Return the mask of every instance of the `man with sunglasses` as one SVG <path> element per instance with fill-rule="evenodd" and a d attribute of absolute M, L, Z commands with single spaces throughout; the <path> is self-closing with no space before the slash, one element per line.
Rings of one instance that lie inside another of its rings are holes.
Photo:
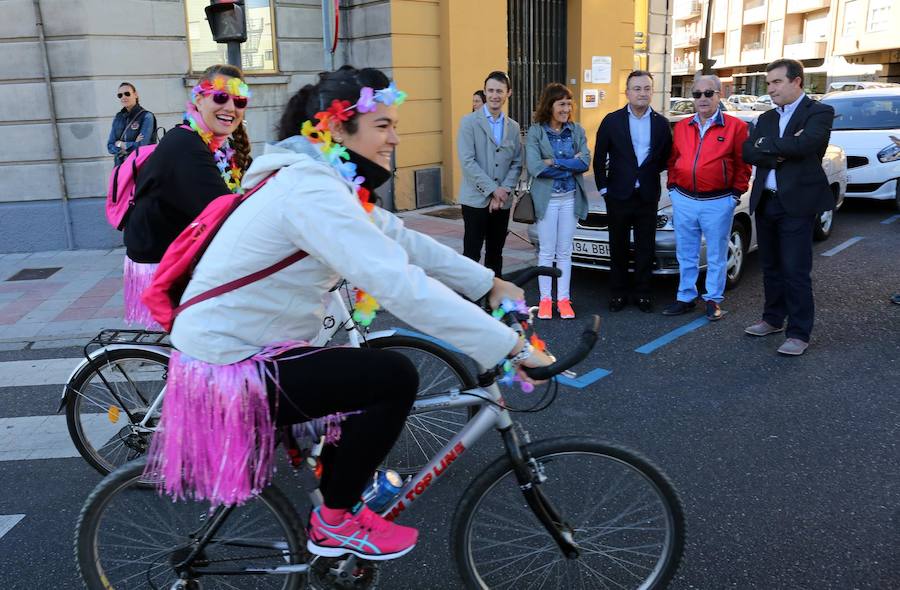
<path fill-rule="evenodd" d="M 803 89 L 803 65 L 795 59 L 780 59 L 768 64 L 766 77 L 768 92 L 777 108 L 763 113 L 742 150 L 747 161 L 758 167 L 750 200 L 750 211 L 755 214 L 759 251 L 763 277 L 765 303 L 761 320 L 744 330 L 749 335 L 761 337 L 784 331 L 787 319 L 786 339 L 776 352 L 794 357 L 803 354 L 808 346 L 814 318 L 814 306 L 811 277 L 813 233 L 816 219 L 820 213 L 833 209 L 836 204 L 821 162 L 828 145 L 834 114 L 833 107 L 808 98 Z"/>
<path fill-rule="evenodd" d="M 704 75 L 695 78 L 692 91 L 696 112 L 695 116 L 678 122 L 673 129 L 673 144 L 668 166 L 668 185 L 674 214 L 673 219 L 676 241 L 676 255 L 680 269 L 680 279 L 676 300 L 663 311 L 663 315 L 679 315 L 692 311 L 696 306 L 700 251 L 705 237 L 707 263 L 706 292 L 703 296 L 706 316 L 711 322 L 721 319 L 725 313 L 722 309 L 727 273 L 728 244 L 735 206 L 749 186 L 751 167 L 743 161 L 742 146 L 748 135 L 748 126 L 742 120 L 726 115 L 720 110 L 721 82 L 717 76 Z"/>
<path fill-rule="evenodd" d="M 155 114 L 141 107 L 136 89 L 130 82 L 122 82 L 118 88 L 116 96 L 123 108 L 115 116 L 108 139 L 108 152 L 114 156 L 114 165 L 119 165 L 133 150 L 139 146 L 157 143 Z"/>

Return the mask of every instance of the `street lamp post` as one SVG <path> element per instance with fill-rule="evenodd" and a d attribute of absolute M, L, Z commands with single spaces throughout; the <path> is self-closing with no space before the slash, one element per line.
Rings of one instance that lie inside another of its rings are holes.
<path fill-rule="evenodd" d="M 243 0 L 210 0 L 210 5 L 205 10 L 214 41 L 227 44 L 227 62 L 233 66 L 242 67 L 241 49 L 239 45 L 247 40 L 247 28 Z"/>

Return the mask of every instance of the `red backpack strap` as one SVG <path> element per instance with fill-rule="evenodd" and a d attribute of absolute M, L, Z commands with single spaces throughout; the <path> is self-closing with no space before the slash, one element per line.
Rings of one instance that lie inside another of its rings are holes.
<path fill-rule="evenodd" d="M 304 251 L 298 251 L 291 255 L 266 268 L 206 291 L 192 298 L 178 306 L 174 311 L 174 317 L 187 308 L 212 298 L 234 290 L 262 279 L 269 276 L 306 257 L 307 253 Z"/>

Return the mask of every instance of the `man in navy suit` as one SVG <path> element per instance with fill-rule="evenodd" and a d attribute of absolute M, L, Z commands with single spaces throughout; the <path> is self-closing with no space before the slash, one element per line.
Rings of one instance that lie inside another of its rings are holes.
<path fill-rule="evenodd" d="M 821 163 L 829 141 L 834 115 L 833 107 L 810 99 L 803 91 L 803 65 L 794 59 L 780 59 L 768 64 L 766 78 L 769 95 L 778 108 L 763 113 L 743 147 L 744 161 L 757 166 L 750 202 L 751 213 L 755 212 L 758 244 L 763 274 L 765 303 L 761 321 L 744 329 L 747 334 L 761 337 L 783 331 L 787 319 L 786 340 L 778 349 L 778 353 L 795 356 L 803 354 L 808 346 L 814 318 L 814 304 L 811 279 L 813 230 L 817 215 L 834 208 L 836 204 Z"/>
<path fill-rule="evenodd" d="M 652 312 L 651 288 L 652 268 L 655 251 L 656 221 L 661 188 L 660 175 L 666 167 L 672 144 L 672 138 L 668 120 L 649 107 L 653 92 L 653 77 L 648 71 L 637 70 L 630 73 L 626 82 L 627 106 L 607 115 L 597 131 L 593 163 L 596 186 L 605 198 L 607 209 L 611 263 L 609 310 L 616 312 L 624 308 L 631 296 L 641 311 Z M 629 286 L 629 266 L 630 234 L 633 230 L 635 267 L 633 291 Z"/>

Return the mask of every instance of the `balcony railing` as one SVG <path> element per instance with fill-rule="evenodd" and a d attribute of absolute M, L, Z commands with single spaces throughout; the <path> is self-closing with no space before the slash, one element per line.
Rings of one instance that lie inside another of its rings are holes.
<path fill-rule="evenodd" d="M 751 5 L 746 5 L 743 14 L 743 25 L 765 23 L 767 20 L 767 10 L 768 8 L 766 3 L 759 4 L 755 3 Z"/>
<path fill-rule="evenodd" d="M 824 58 L 826 53 L 826 41 L 803 42 L 802 40 L 799 42 L 786 42 L 784 46 L 783 56 L 799 60 Z"/>
<path fill-rule="evenodd" d="M 679 48 L 699 46 L 699 36 L 695 33 L 676 33 L 673 37 L 673 48 Z"/>
<path fill-rule="evenodd" d="M 681 59 L 673 59 L 672 66 L 674 75 L 685 74 L 693 74 L 697 68 L 697 64 L 696 57 L 686 57 Z"/>
<path fill-rule="evenodd" d="M 764 63 L 765 61 L 765 49 L 761 42 L 753 42 L 744 45 L 741 54 L 741 63 L 747 65 L 751 64 Z"/>
<path fill-rule="evenodd" d="M 831 0 L 787 0 L 786 11 L 787 14 L 797 14 L 811 12 L 828 8 L 831 4 Z"/>
<path fill-rule="evenodd" d="M 698 0 L 676 0 L 673 10 L 673 17 L 677 20 L 685 20 L 700 15 L 700 4 Z"/>

